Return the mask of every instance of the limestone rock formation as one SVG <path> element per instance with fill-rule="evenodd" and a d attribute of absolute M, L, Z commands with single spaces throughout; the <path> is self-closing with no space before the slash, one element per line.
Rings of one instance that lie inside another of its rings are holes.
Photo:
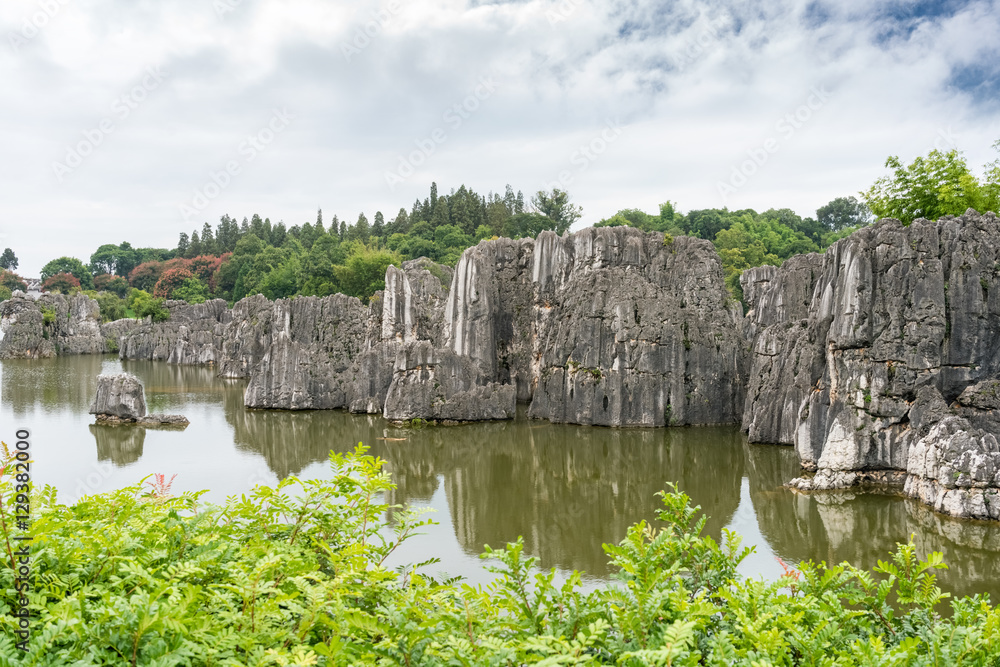
<path fill-rule="evenodd" d="M 868 481 L 906 482 L 906 492 L 943 511 L 961 516 L 991 517 L 987 499 L 997 492 L 997 480 L 984 477 L 995 447 L 997 392 L 993 381 L 1000 373 L 1000 232 L 996 216 L 968 211 L 962 217 L 945 217 L 935 222 L 919 219 L 907 226 L 888 218 L 835 243 L 824 255 L 793 258 L 777 269 L 747 270 L 742 281 L 751 308 L 743 329 L 754 348 L 743 425 L 753 441 L 793 443 L 805 468 L 818 470 L 816 476 L 793 481 L 794 486 L 811 489 L 841 487 Z M 942 470 L 959 471 L 955 481 L 942 479 Z"/>
<path fill-rule="evenodd" d="M 135 376 L 128 373 L 98 376 L 96 396 L 88 412 L 97 416 L 98 423 L 134 423 L 146 426 L 186 426 L 189 422 L 183 415 L 147 414 L 143 383 Z"/>
<path fill-rule="evenodd" d="M 0 331 L 4 332 L 0 343 L 0 358 L 45 358 L 57 355 L 98 354 L 105 351 L 105 339 L 102 335 L 100 324 L 100 308 L 96 301 L 82 294 L 69 297 L 59 294 L 44 294 L 36 300 L 18 291 L 12 298 L 0 304 Z"/>
<path fill-rule="evenodd" d="M 181 301 L 166 301 L 164 305 L 170 312 L 170 318 L 164 322 L 147 321 L 123 333 L 119 340 L 119 356 L 123 359 L 139 359 L 181 364 L 216 364 L 221 360 L 222 335 L 232 316 L 224 300 L 216 299 L 194 305 Z"/>
<path fill-rule="evenodd" d="M 299 297 L 274 301 L 270 318 L 270 339 L 262 359 L 251 370 L 245 397 L 245 405 L 250 408 L 309 409 L 329 409 L 347 406 L 352 364 L 361 352 L 364 341 L 367 310 L 357 298 L 338 294 L 327 297 Z"/>
<path fill-rule="evenodd" d="M 388 420 L 401 421 L 417 418 L 437 420 L 464 421 L 499 420 L 513 418 L 517 406 L 514 385 L 483 381 L 474 362 L 446 348 L 435 348 L 426 340 L 403 345 L 397 353 L 394 376 L 386 397 L 384 415 Z"/>
<path fill-rule="evenodd" d="M 99 420 L 105 420 L 136 421 L 146 416 L 147 412 L 143 386 L 139 378 L 131 374 L 125 373 L 111 375 L 100 375 L 98 378 L 96 396 L 89 409 L 90 414 L 97 415 Z"/>
<path fill-rule="evenodd" d="M 739 303 L 728 298 L 719 258 L 710 242 L 682 236 L 665 245 L 663 235 L 626 227 L 590 228 L 561 238 L 545 231 L 536 240 L 532 265 L 535 328 L 532 351 L 534 389 L 529 415 L 552 421 L 617 426 L 732 423 L 738 420 L 743 407 L 744 342 L 738 329 L 743 314 Z"/>
<path fill-rule="evenodd" d="M 403 262 L 402 268 L 388 267 L 386 274 L 386 289 L 373 297 L 370 303 L 363 351 L 352 369 L 353 379 L 350 391 L 350 411 L 384 414 L 389 388 L 398 369 L 396 365 L 397 354 L 404 345 L 423 340 L 438 344 L 442 340 L 445 304 L 453 275 L 452 269 L 435 263 L 425 257 Z"/>

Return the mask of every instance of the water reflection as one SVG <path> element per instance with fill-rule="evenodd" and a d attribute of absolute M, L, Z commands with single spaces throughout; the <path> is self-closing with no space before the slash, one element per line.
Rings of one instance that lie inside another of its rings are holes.
<path fill-rule="evenodd" d="M 106 362 L 116 364 L 114 357 L 98 355 L 85 355 L 74 357 L 59 357 L 52 359 L 36 359 L 6 360 L 2 362 L 3 372 L 0 378 L 0 396 L 5 410 L 9 410 L 14 417 L 23 417 L 31 414 L 37 409 L 48 412 L 69 409 L 74 411 L 86 413 L 95 394 L 97 376 L 101 374 Z"/>
<path fill-rule="evenodd" d="M 119 361 L 113 357 L 84 356 L 39 360 L 4 361 L 0 367 L 0 422 L 34 427 L 39 479 L 69 493 L 86 482 L 86 492 L 98 492 L 132 484 L 151 472 L 180 473 L 177 484 L 187 490 L 212 488 L 214 501 L 246 490 L 268 477 L 324 475 L 330 449 L 346 452 L 362 441 L 385 460 L 397 486 L 389 502 L 436 505 L 442 531 L 428 549 L 454 569 L 481 551 L 484 544 L 499 546 L 521 535 L 544 567 L 578 568 L 599 577 L 608 575 L 601 543 L 622 540 L 629 524 L 653 517 L 660 503 L 654 495 L 673 480 L 710 514 L 708 533 L 718 536 L 723 526 L 736 525 L 763 555 L 750 573 L 773 572 L 772 552 L 791 562 L 802 560 L 848 561 L 869 568 L 912 533 L 921 552 L 942 551 L 951 568 L 940 575 L 942 586 L 958 594 L 988 592 L 1000 600 L 1000 525 L 954 520 L 934 514 L 917 503 L 897 497 L 844 493 L 807 496 L 787 491 L 782 484 L 799 472 L 795 452 L 787 447 L 748 445 L 736 428 L 614 429 L 551 424 L 519 418 L 512 422 L 415 429 L 394 427 L 378 417 L 337 412 L 247 411 L 242 404 L 243 382 L 218 379 L 213 368 Z M 143 379 L 151 411 L 186 414 L 192 423 L 184 432 L 152 431 L 137 427 L 95 425 L 87 413 L 100 372 L 119 372 L 123 367 Z"/>
<path fill-rule="evenodd" d="M 791 563 L 808 560 L 836 563 L 846 561 L 867 569 L 888 558 L 897 543 L 906 542 L 912 533 L 919 554 L 941 551 L 950 568 L 937 574 L 942 587 L 958 595 L 988 592 L 994 600 L 1000 599 L 1000 526 L 990 523 L 959 520 L 936 514 L 913 500 L 895 496 L 842 491 L 805 495 L 781 487 L 783 482 L 798 473 L 798 463 L 793 448 L 749 445 L 747 453 L 751 497 L 761 531 L 776 554 Z"/>
<path fill-rule="evenodd" d="M 105 461 L 109 460 L 119 467 L 124 467 L 139 460 L 142 456 L 146 432 L 146 428 L 134 425 L 115 425 L 93 424 L 88 427 L 94 436 L 97 447 L 97 461 Z"/>
<path fill-rule="evenodd" d="M 397 486 L 389 501 L 396 503 L 428 501 L 443 484 L 456 538 L 467 554 L 479 554 L 484 544 L 500 545 L 523 534 L 527 549 L 548 566 L 581 569 L 600 577 L 607 573 L 606 559 L 600 544 L 622 540 L 629 525 L 654 516 L 657 503 L 654 495 L 674 480 L 712 515 L 707 529 L 717 536 L 737 508 L 743 468 L 741 440 L 735 429 L 622 430 L 556 425 L 519 419 L 513 422 L 473 424 L 449 427 L 397 428 L 377 417 L 333 412 L 301 413 L 245 410 L 236 393 L 225 393 L 226 415 L 233 427 L 236 447 L 261 454 L 278 477 L 299 473 L 313 463 L 327 460 L 329 450 L 347 451 L 360 441 L 385 460 Z"/>

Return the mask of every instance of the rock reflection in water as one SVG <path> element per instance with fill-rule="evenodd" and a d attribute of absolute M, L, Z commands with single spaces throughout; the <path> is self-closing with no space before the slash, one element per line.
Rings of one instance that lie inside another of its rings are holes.
<path fill-rule="evenodd" d="M 37 408 L 46 411 L 67 410 L 86 412 L 94 396 L 97 376 L 101 374 L 105 361 L 118 365 L 113 357 L 102 355 L 83 355 L 48 359 L 4 360 L 0 386 L 4 404 L 16 418 L 29 415 Z"/>
<path fill-rule="evenodd" d="M 609 429 L 548 424 L 519 417 L 517 421 L 417 428 L 397 428 L 378 417 L 333 412 L 307 412 L 245 411 L 239 396 L 226 392 L 227 417 L 234 428 L 237 447 L 261 454 L 278 477 L 301 473 L 309 464 L 326 460 L 330 449 L 343 452 L 362 441 L 387 462 L 397 488 L 388 500 L 396 504 L 429 500 L 443 482 L 455 535 L 466 553 L 479 554 L 486 543 L 497 547 L 523 534 L 528 552 L 539 557 L 543 565 L 584 570 L 595 576 L 607 575 L 606 558 L 600 544 L 622 540 L 629 525 L 643 519 L 652 519 L 660 503 L 654 495 L 673 480 L 712 516 L 707 531 L 717 536 L 738 506 L 744 456 L 739 433 L 733 428 L 676 429 Z"/>
<path fill-rule="evenodd" d="M 802 494 L 783 488 L 782 484 L 800 473 L 797 458 L 792 448 L 769 445 L 747 445 L 747 456 L 751 498 L 762 533 L 775 552 L 789 563 L 808 560 L 836 563 L 847 561 L 859 567 L 871 568 L 881 559 L 887 559 L 898 543 L 907 541 L 912 533 L 920 556 L 935 551 L 942 552 L 950 569 L 937 571 L 940 586 L 956 596 L 988 592 L 994 601 L 1000 599 L 1000 528 L 996 524 L 956 519 L 936 514 L 915 501 L 894 496 L 842 491 Z"/>
<path fill-rule="evenodd" d="M 88 429 L 94 436 L 96 441 L 98 462 L 110 460 L 117 466 L 124 467 L 139 460 L 142 456 L 146 432 L 146 428 L 141 426 L 125 424 L 117 425 L 91 424 Z"/>
<path fill-rule="evenodd" d="M 793 448 L 770 445 L 747 445 L 737 428 L 623 429 L 561 425 L 528 420 L 443 427 L 398 428 L 375 416 L 330 412 L 247 411 L 243 405 L 243 382 L 217 379 L 214 368 L 146 362 L 120 363 L 111 356 L 79 356 L 2 362 L 0 423 L 33 427 L 40 480 L 56 484 L 64 494 L 105 491 L 131 484 L 150 472 L 179 472 L 178 485 L 188 484 L 188 490 L 212 489 L 216 503 L 271 475 L 257 475 L 265 464 L 276 476 L 324 474 L 330 448 L 345 453 L 362 441 L 385 460 L 398 488 L 388 497 L 391 503 L 434 504 L 444 537 L 431 545 L 450 567 L 464 567 L 487 543 L 498 547 L 522 534 L 529 552 L 540 557 L 542 566 L 581 569 L 599 578 L 608 572 L 601 543 L 619 541 L 631 523 L 653 517 L 661 502 L 653 495 L 675 480 L 711 518 L 707 531 L 714 536 L 733 520 L 757 523 L 739 526 L 751 537 L 759 526 L 766 547 L 787 561 L 823 560 L 871 567 L 913 533 L 920 552 L 942 551 L 951 569 L 938 573 L 942 587 L 956 594 L 988 592 L 1000 600 L 1000 525 L 948 519 L 903 498 L 865 494 L 796 495 L 781 486 L 800 472 Z M 190 428 L 176 433 L 129 427 L 96 426 L 88 412 L 100 372 L 119 373 L 122 367 L 143 379 L 148 402 L 158 411 L 190 414 Z M 748 485 L 749 497 L 739 512 L 741 483 Z"/>

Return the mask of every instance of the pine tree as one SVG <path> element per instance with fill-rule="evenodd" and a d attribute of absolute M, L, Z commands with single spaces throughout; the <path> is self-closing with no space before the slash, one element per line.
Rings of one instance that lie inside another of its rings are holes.
<path fill-rule="evenodd" d="M 188 258 L 192 258 L 203 254 L 202 249 L 202 244 L 197 231 L 193 231 L 190 238 L 190 244 L 183 257 Z"/>
<path fill-rule="evenodd" d="M 217 245 L 211 226 L 207 221 L 203 226 L 201 235 L 201 239 L 203 254 L 213 255 L 218 254 Z"/>
<path fill-rule="evenodd" d="M 185 257 L 190 247 L 190 238 L 187 233 L 180 233 L 178 244 L 175 253 L 175 257 Z"/>
<path fill-rule="evenodd" d="M 0 268 L 6 269 L 12 271 L 18 267 L 18 260 L 12 249 L 8 247 L 4 249 L 3 253 L 0 256 Z"/>
<path fill-rule="evenodd" d="M 372 225 L 371 232 L 372 236 L 379 238 L 385 237 L 385 228 L 384 217 L 381 211 L 377 211 L 374 217 L 374 221 Z"/>

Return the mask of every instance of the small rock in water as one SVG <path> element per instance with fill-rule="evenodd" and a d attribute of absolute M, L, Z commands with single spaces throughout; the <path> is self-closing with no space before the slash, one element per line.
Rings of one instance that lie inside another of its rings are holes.
<path fill-rule="evenodd" d="M 98 422 L 122 423 L 135 423 L 146 426 L 185 426 L 190 422 L 182 415 L 147 414 L 143 383 L 134 375 L 125 373 L 110 375 L 102 375 L 98 377 L 97 394 L 88 412 L 97 415 Z"/>
<path fill-rule="evenodd" d="M 111 375 L 102 375 L 98 377 L 97 394 L 90 408 L 89 412 L 98 416 L 98 420 L 106 420 L 135 421 L 146 416 L 146 404 L 144 396 L 144 388 L 140 380 L 136 376 L 126 373 Z"/>

